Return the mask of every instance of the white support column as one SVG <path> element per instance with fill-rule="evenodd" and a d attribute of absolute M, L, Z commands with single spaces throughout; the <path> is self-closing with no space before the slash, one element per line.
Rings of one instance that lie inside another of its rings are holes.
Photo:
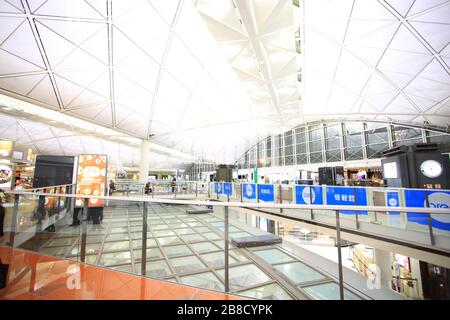
<path fill-rule="evenodd" d="M 374 261 L 377 267 L 377 276 L 380 276 L 381 284 L 389 288 L 390 289 L 392 288 L 391 284 L 392 278 L 392 267 L 391 256 L 390 252 L 388 252 L 374 248 Z"/>
<path fill-rule="evenodd" d="M 147 180 L 149 169 L 149 141 L 145 140 L 141 140 L 140 151 L 140 155 L 139 176 L 139 182 L 143 183 L 147 182 Z"/>

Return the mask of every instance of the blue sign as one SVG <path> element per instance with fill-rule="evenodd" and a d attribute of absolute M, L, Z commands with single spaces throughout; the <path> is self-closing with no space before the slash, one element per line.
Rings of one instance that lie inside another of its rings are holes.
<path fill-rule="evenodd" d="M 223 188 L 223 183 L 217 182 L 215 182 L 214 185 L 214 192 L 217 194 L 221 194 L 223 191 L 222 192 Z"/>
<path fill-rule="evenodd" d="M 295 202 L 297 204 L 310 204 L 321 205 L 323 204 L 322 187 L 318 186 L 296 186 L 295 189 L 295 193 L 296 197 Z"/>
<path fill-rule="evenodd" d="M 326 197 L 328 205 L 363 206 L 367 206 L 367 196 L 365 188 L 343 187 L 326 187 Z M 356 214 L 356 211 L 342 210 L 341 213 L 346 214 Z M 367 215 L 367 211 L 358 211 L 358 214 Z"/>
<path fill-rule="evenodd" d="M 275 185 L 267 184 L 258 184 L 258 197 L 259 201 L 266 202 L 273 202 L 275 201 L 274 186 Z"/>
<path fill-rule="evenodd" d="M 232 183 L 230 182 L 224 182 L 223 184 L 222 193 L 226 195 L 231 196 L 232 194 Z"/>
<path fill-rule="evenodd" d="M 250 199 L 248 200 L 256 199 L 256 189 L 255 184 L 242 184 L 242 194 L 243 198 Z"/>
<path fill-rule="evenodd" d="M 430 208 L 450 208 L 450 191 L 440 191 L 432 190 L 434 191 L 422 190 L 405 190 L 405 203 L 406 207 L 416 207 L 423 208 L 427 207 L 426 202 L 426 193 L 428 193 L 428 200 Z M 431 214 L 432 221 L 432 227 L 444 230 L 450 230 L 450 215 L 444 214 Z M 408 220 L 415 223 L 428 225 L 428 214 L 424 213 L 420 213 L 408 212 L 407 216 Z"/>
<path fill-rule="evenodd" d="M 386 195 L 386 202 L 388 207 L 398 207 L 400 206 L 399 195 L 398 191 L 393 191 L 395 192 L 387 192 Z M 400 212 L 388 212 L 389 215 L 400 215 Z"/>

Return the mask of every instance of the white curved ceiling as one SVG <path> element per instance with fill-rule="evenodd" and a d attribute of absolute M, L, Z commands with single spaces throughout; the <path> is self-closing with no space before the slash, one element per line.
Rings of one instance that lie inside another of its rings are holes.
<path fill-rule="evenodd" d="M 151 141 L 210 161 L 232 163 L 259 139 L 269 134 L 282 131 L 306 121 L 330 118 L 358 118 L 423 123 L 444 127 L 449 126 L 450 110 L 450 45 L 450 1 L 434 0 L 300 0 L 302 14 L 296 12 L 291 0 L 180 0 L 149 1 L 141 0 L 0 0 L 0 93 L 89 121 L 140 138 L 155 134 Z M 296 18 L 300 18 L 302 55 L 295 54 Z M 302 69 L 302 82 L 296 82 L 298 60 Z"/>
<path fill-rule="evenodd" d="M 306 120 L 316 120 L 326 118 L 361 118 L 422 124 L 426 121 L 431 125 L 447 127 L 450 123 L 450 2 L 441 0 L 304 0 L 303 4 L 304 20 L 303 34 L 304 64 L 304 92 L 302 110 Z"/>
<path fill-rule="evenodd" d="M 0 0 L 0 92 L 18 98 L 142 138 L 154 133 L 152 141 L 202 158 L 229 163 L 245 151 L 247 138 L 251 144 L 256 137 L 266 134 L 271 120 L 251 108 L 246 95 L 230 66 L 190 1 L 167 0 L 163 1 L 129 0 Z"/>

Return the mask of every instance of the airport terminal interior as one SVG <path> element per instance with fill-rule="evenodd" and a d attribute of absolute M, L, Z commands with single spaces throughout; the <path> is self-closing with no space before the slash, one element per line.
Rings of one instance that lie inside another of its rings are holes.
<path fill-rule="evenodd" d="M 450 0 L 0 0 L 0 300 L 364 300 L 450 300 Z"/>

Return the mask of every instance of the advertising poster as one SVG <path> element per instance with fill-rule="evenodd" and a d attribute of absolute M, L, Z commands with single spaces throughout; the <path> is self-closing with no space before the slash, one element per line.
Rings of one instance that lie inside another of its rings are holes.
<path fill-rule="evenodd" d="M 258 197 L 259 201 L 264 202 L 274 202 L 275 198 L 274 189 L 274 185 L 268 184 L 258 184 Z"/>
<path fill-rule="evenodd" d="M 296 204 L 308 204 L 323 205 L 322 188 L 321 186 L 296 186 L 295 189 L 296 200 Z"/>
<path fill-rule="evenodd" d="M 223 187 L 223 183 L 219 182 L 215 182 L 214 185 L 214 193 L 219 194 L 223 193 L 222 192 Z"/>
<path fill-rule="evenodd" d="M 400 206 L 399 195 L 398 191 L 394 191 L 392 192 L 387 192 L 386 195 L 386 203 L 388 207 L 398 207 Z M 389 215 L 400 215 L 400 212 L 388 212 Z"/>
<path fill-rule="evenodd" d="M 367 198 L 366 189 L 362 188 L 346 187 L 326 187 L 326 193 L 327 205 L 357 206 L 367 206 Z M 346 210 L 342 210 L 341 213 L 344 214 L 356 214 L 356 211 Z M 367 215 L 367 211 L 359 211 L 358 214 Z"/>
<path fill-rule="evenodd" d="M 107 162 L 107 155 L 80 155 L 78 163 L 77 182 L 77 194 L 84 195 L 99 195 L 104 196 L 106 191 L 105 184 L 106 184 Z M 99 199 L 89 199 L 89 207 L 96 207 L 103 206 L 103 200 Z M 83 206 L 82 200 L 78 198 L 77 203 L 78 206 Z"/>
<path fill-rule="evenodd" d="M 426 200 L 426 192 L 428 195 L 429 208 L 450 208 L 450 191 L 441 190 L 405 190 L 405 203 L 406 207 L 417 207 L 422 208 L 427 207 Z M 431 214 L 432 220 L 432 227 L 440 229 L 450 231 L 450 215 L 446 214 Z M 408 212 L 407 217 L 408 217 L 408 221 L 417 223 L 419 224 L 428 225 L 428 215 L 423 213 Z"/>
<path fill-rule="evenodd" d="M 230 182 L 225 182 L 224 181 L 222 190 L 224 195 L 226 195 L 231 196 L 232 194 L 232 183 Z"/>
<path fill-rule="evenodd" d="M 13 170 L 12 166 L 6 165 L 0 165 L 0 189 L 4 190 L 8 190 L 11 189 L 13 176 Z"/>
<path fill-rule="evenodd" d="M 243 198 L 250 200 L 252 200 L 256 199 L 256 189 L 255 184 L 242 184 L 242 194 Z"/>

